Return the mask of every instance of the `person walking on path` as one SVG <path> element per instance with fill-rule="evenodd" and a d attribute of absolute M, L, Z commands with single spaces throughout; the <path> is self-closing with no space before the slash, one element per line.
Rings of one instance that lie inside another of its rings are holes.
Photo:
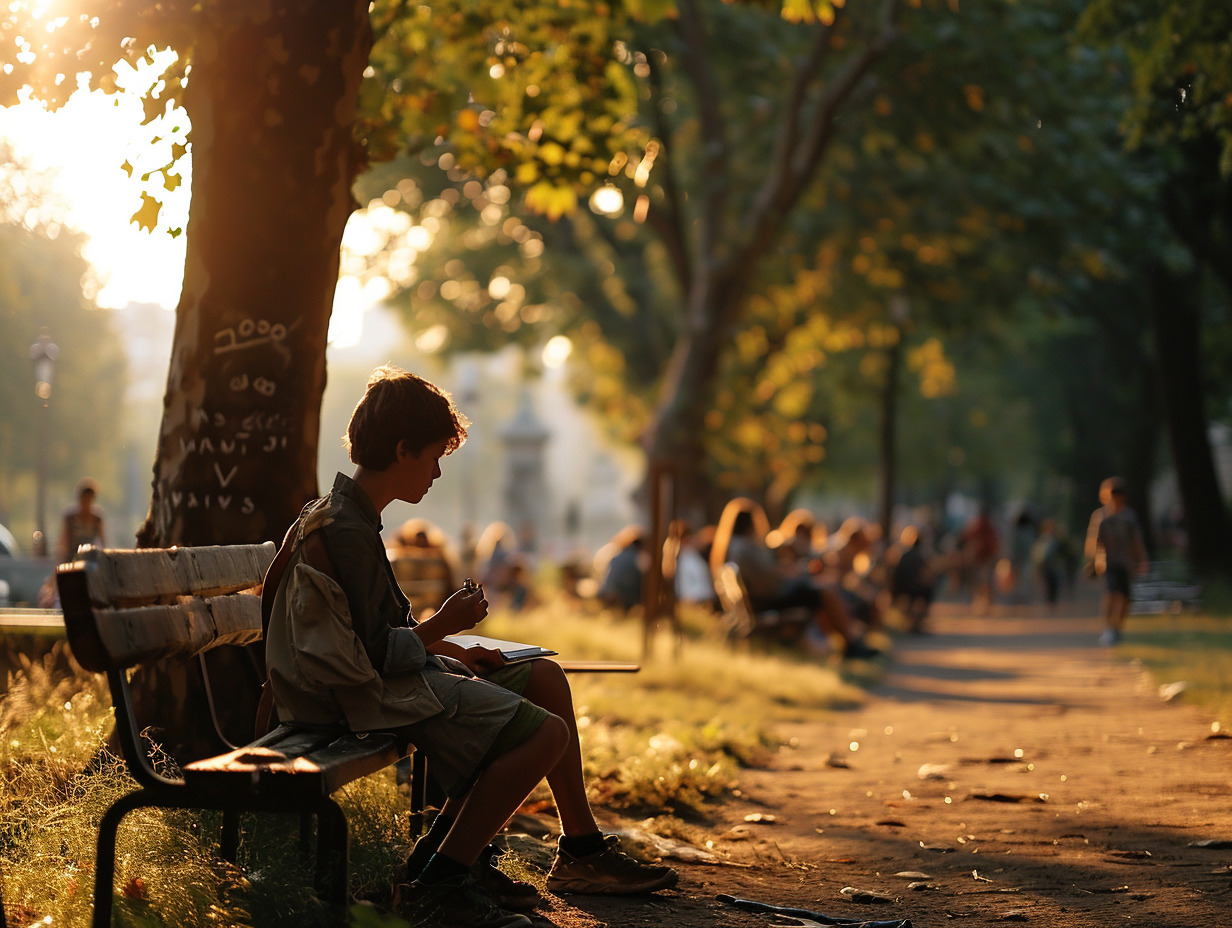
<path fill-rule="evenodd" d="M 1100 489 L 1101 507 L 1091 515 L 1085 545 L 1085 555 L 1096 575 L 1104 577 L 1105 591 L 1103 605 L 1105 628 L 1100 640 L 1103 645 L 1114 645 L 1121 639 L 1131 599 L 1131 579 L 1134 573 L 1146 573 L 1148 559 L 1137 514 L 1128 506 L 1124 482 L 1118 477 L 1109 477 L 1102 482 Z"/>

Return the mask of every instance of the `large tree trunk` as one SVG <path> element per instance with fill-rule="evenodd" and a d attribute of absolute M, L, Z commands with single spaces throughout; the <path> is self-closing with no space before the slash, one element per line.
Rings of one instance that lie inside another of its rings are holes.
<path fill-rule="evenodd" d="M 1232 533 L 1214 466 L 1209 438 L 1202 378 L 1199 284 L 1196 272 L 1176 276 L 1157 264 L 1147 272 L 1151 295 L 1152 328 L 1156 346 L 1162 403 L 1183 510 L 1191 564 L 1199 573 L 1227 575 L 1232 545 Z"/>
<path fill-rule="evenodd" d="M 351 186 L 360 166 L 353 131 L 358 93 L 371 44 L 367 2 L 356 0 L 279 0 L 210 24 L 214 32 L 200 37 L 184 102 L 192 124 L 193 175 L 185 278 L 179 306 L 154 473 L 153 498 L 137 543 L 153 547 L 280 540 L 304 503 L 315 496 L 320 407 L 325 384 L 325 347 L 344 227 L 354 207 Z M 183 668 L 133 679 L 139 711 L 165 749 L 181 759 L 218 750 L 197 674 Z M 209 655 L 215 693 L 227 693 L 223 732 L 237 743 L 250 740 L 263 664 L 261 654 L 222 648 Z"/>
<path fill-rule="evenodd" d="M 720 281 L 718 274 L 698 275 L 688 296 L 687 329 L 675 343 L 660 393 L 660 401 L 646 433 L 644 443 L 651 470 L 664 469 L 670 474 L 677 516 L 695 525 L 704 524 L 710 517 L 711 477 L 706 468 L 705 418 L 713 403 L 722 353 L 728 345 L 732 326 L 747 292 L 749 271 L 761 256 L 750 254 L 741 274 Z"/>
<path fill-rule="evenodd" d="M 142 546 L 278 541 L 305 501 L 315 496 L 320 405 L 325 383 L 325 342 L 338 271 L 341 235 L 354 206 L 351 187 L 359 165 L 353 132 L 358 91 L 371 42 L 366 3 L 333 0 L 293 3 L 283 1 L 267 16 L 238 17 L 198 47 L 184 103 L 192 121 L 193 176 L 185 278 L 179 306 L 156 460 L 151 509 L 138 537 Z"/>

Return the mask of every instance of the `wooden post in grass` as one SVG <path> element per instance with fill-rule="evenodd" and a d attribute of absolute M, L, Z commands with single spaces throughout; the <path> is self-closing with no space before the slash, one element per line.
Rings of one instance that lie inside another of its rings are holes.
<path fill-rule="evenodd" d="M 676 548 L 672 547 L 670 557 L 665 557 L 665 544 L 668 540 L 669 528 L 675 518 L 676 500 L 673 469 L 670 464 L 656 460 L 649 467 L 650 509 L 646 549 L 649 555 L 649 565 L 643 590 L 643 659 L 648 660 L 653 656 L 654 640 L 658 626 L 663 619 L 670 625 L 673 636 L 673 657 L 679 657 L 682 640 L 677 612 L 674 584 Z M 670 560 L 667 570 L 664 563 Z"/>

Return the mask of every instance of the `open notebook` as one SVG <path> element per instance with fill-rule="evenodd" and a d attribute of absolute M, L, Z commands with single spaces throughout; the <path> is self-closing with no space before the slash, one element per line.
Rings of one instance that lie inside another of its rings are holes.
<path fill-rule="evenodd" d="M 444 639 L 465 648 L 478 645 L 499 650 L 506 661 L 510 663 L 556 655 L 559 652 L 536 645 L 472 634 L 449 635 Z"/>

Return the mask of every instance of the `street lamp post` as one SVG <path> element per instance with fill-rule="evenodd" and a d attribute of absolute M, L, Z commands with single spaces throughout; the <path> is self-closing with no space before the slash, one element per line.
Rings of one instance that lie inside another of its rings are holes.
<path fill-rule="evenodd" d="M 33 540 L 33 552 L 36 557 L 46 557 L 48 553 L 45 519 L 45 509 L 47 474 L 47 452 L 50 410 L 49 406 L 55 363 L 59 349 L 51 340 L 47 329 L 43 327 L 37 341 L 30 347 L 30 355 L 33 365 L 35 384 L 35 394 L 41 405 L 37 426 L 37 482 L 35 524 Z"/>

